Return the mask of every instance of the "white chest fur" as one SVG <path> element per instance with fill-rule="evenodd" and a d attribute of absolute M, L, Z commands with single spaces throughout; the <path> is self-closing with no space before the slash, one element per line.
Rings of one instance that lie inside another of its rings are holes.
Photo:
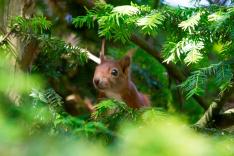
<path fill-rule="evenodd" d="M 119 101 L 122 101 L 122 99 L 121 95 L 113 92 L 107 92 L 105 93 L 108 98 L 113 98 Z"/>

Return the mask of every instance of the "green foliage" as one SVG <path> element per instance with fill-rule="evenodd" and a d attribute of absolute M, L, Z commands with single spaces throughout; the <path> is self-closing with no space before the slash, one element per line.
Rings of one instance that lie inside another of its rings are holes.
<path fill-rule="evenodd" d="M 52 89 L 48 89 L 44 91 L 32 90 L 32 91 L 30 95 L 33 99 L 33 109 L 32 111 L 36 114 L 34 117 L 35 123 L 37 128 L 40 127 L 45 127 L 43 125 L 51 125 L 50 126 L 50 131 L 51 135 L 57 135 L 61 133 L 78 137 L 82 137 L 84 135 L 87 137 L 96 137 L 100 135 L 105 136 L 112 136 L 111 132 L 102 122 L 98 121 L 87 121 L 81 118 L 71 116 L 64 111 L 62 98 Z M 42 122 L 44 124 L 42 125 L 41 125 Z"/>
<path fill-rule="evenodd" d="M 145 35 L 146 34 L 150 35 L 156 32 L 157 32 L 159 26 L 162 25 L 162 20 L 163 22 L 165 18 L 160 12 L 156 12 L 154 9 L 150 14 L 137 20 L 137 24 L 141 29 L 142 33 L 143 31 Z"/>
<path fill-rule="evenodd" d="M 11 22 L 11 28 L 19 33 L 23 33 L 19 35 L 23 36 L 24 32 L 26 36 L 26 33 L 27 34 L 31 34 L 26 37 L 30 37 L 32 33 L 33 34 L 42 34 L 46 31 L 50 29 L 51 29 L 52 23 L 50 21 L 46 20 L 46 18 L 42 16 L 40 17 L 36 17 L 29 19 L 24 18 L 19 16 L 17 16 L 13 18 Z"/>
<path fill-rule="evenodd" d="M 211 148 L 208 140 L 204 138 L 197 136 L 193 135 L 193 132 L 185 127 L 181 126 L 177 126 L 177 124 L 181 125 L 181 122 L 171 118 L 170 119 L 166 119 L 162 121 L 158 121 L 154 120 L 153 122 L 149 122 L 145 124 L 144 123 L 144 127 L 132 128 L 124 129 L 122 133 L 126 136 L 123 140 L 119 146 L 124 149 L 121 150 L 124 155 L 144 155 L 142 154 L 151 155 L 155 155 L 155 153 L 163 155 L 218 155 L 219 152 L 223 153 L 223 151 L 220 147 L 221 144 L 214 143 Z M 214 150 L 212 147 L 216 146 L 220 150 Z M 177 148 L 183 144 L 183 149 Z M 160 123 L 165 123 L 166 121 L 166 125 Z M 155 124 L 159 126 L 154 127 Z M 174 138 L 180 138 L 178 139 L 172 139 Z M 184 134 L 183 136 L 179 134 Z M 192 144 L 187 144 L 189 142 Z M 230 148 L 230 146 L 226 148 Z M 146 151 L 147 148 L 147 153 Z"/>
<path fill-rule="evenodd" d="M 56 77 L 60 75 L 59 71 L 55 72 L 53 71 L 60 67 L 64 59 L 65 60 L 67 61 L 69 65 L 67 68 L 73 67 L 78 65 L 82 65 L 87 62 L 87 50 L 82 48 L 65 43 L 65 42 L 57 37 L 50 35 L 50 30 L 52 25 L 51 22 L 46 20 L 45 17 L 36 17 L 29 19 L 28 19 L 21 17 L 17 16 L 11 20 L 11 27 L 13 31 L 14 34 L 20 38 L 27 44 L 33 41 L 34 42 L 36 43 L 40 50 L 39 57 L 38 59 L 40 63 L 35 68 L 35 69 L 43 71 L 47 76 L 51 76 Z M 53 70 L 51 72 L 51 69 L 55 69 Z"/>
<path fill-rule="evenodd" d="M 0 49 L 0 90 L 0 94 L 4 94 L 6 91 L 13 92 L 13 94 L 18 92 L 23 93 L 27 93 L 31 90 L 31 86 L 32 87 L 36 89 L 40 89 L 43 85 L 41 84 L 43 81 L 40 76 L 36 75 L 37 74 L 32 75 L 29 77 L 22 72 L 20 72 L 12 73 L 12 67 L 9 63 L 12 58 L 14 58 L 12 55 L 11 51 L 8 47 L 3 45 Z M 15 78 L 17 77 L 17 79 L 20 83 L 15 82 Z"/>
<path fill-rule="evenodd" d="M 186 81 L 181 84 L 181 87 L 187 92 L 188 92 L 186 96 L 187 98 L 187 99 L 193 96 L 194 95 L 201 95 L 201 93 L 204 93 L 204 89 L 205 83 L 207 79 L 206 75 L 202 72 L 198 71 L 193 73 L 192 74 L 188 79 L 187 77 Z"/>
<path fill-rule="evenodd" d="M 201 13 L 196 13 L 198 14 L 194 15 L 185 21 L 182 21 L 178 26 L 182 28 L 184 31 L 188 29 L 189 33 L 193 32 L 191 31 L 194 30 L 196 25 L 198 25 L 200 19 Z"/>
<path fill-rule="evenodd" d="M 172 61 L 175 62 L 178 60 L 182 60 L 183 57 L 185 63 L 189 65 L 189 64 L 198 62 L 203 58 L 201 52 L 200 52 L 204 47 L 204 43 L 201 41 L 194 41 L 187 38 L 183 38 L 182 40 L 177 43 L 170 42 L 164 45 L 164 51 L 166 58 L 164 62 L 168 63 Z"/>
<path fill-rule="evenodd" d="M 72 116 L 63 108 L 70 104 L 66 99 L 69 95 L 80 94 L 81 99 L 86 98 L 88 94 L 82 94 L 83 90 L 90 93 L 94 97 L 94 93 L 91 88 L 92 80 L 86 80 L 87 84 L 80 81 L 93 74 L 93 67 L 91 63 L 87 64 L 87 50 L 82 48 L 68 44 L 52 33 L 63 28 L 63 19 L 57 18 L 51 22 L 41 15 L 30 18 L 14 17 L 11 22 L 12 34 L 27 45 L 33 42 L 40 51 L 31 72 L 44 76 L 45 85 L 39 77 L 30 75 L 32 73 L 11 72 L 14 67 L 10 63 L 12 59 L 8 42 L 3 42 L 0 46 L 0 128 L 0 155 L 51 155 L 98 155 L 102 156 L 129 155 L 193 155 L 203 155 L 212 156 L 225 155 L 230 156 L 234 154 L 233 148 L 234 142 L 232 134 L 228 134 L 218 131 L 219 136 L 209 135 L 205 129 L 205 136 L 195 132 L 187 122 L 182 120 L 194 121 L 199 117 L 202 110 L 198 109 L 193 99 L 187 99 L 195 95 L 204 95 L 209 90 L 222 93 L 232 85 L 233 77 L 233 40 L 234 36 L 233 25 L 233 6 L 223 7 L 218 6 L 191 8 L 174 8 L 162 5 L 158 8 L 142 5 L 143 1 L 138 1 L 138 4 L 131 3 L 130 5 L 115 6 L 110 4 L 99 3 L 92 9 L 87 11 L 86 15 L 78 11 L 75 13 L 83 15 L 73 18 L 72 22 L 75 27 L 83 29 L 77 35 L 81 43 L 86 43 L 87 47 L 95 51 L 100 47 L 90 41 L 100 44 L 94 36 L 104 37 L 111 40 L 108 46 L 109 54 L 121 57 L 129 47 L 122 48 L 118 41 L 128 43 L 132 34 L 141 35 L 156 49 L 163 47 L 162 53 L 164 62 L 159 62 L 141 50 L 137 51 L 133 58 L 132 69 L 133 75 L 132 79 L 136 83 L 139 90 L 151 96 L 152 108 L 145 108 L 138 110 L 131 109 L 124 103 L 111 99 L 102 101 L 95 105 L 95 111 L 91 113 L 83 112 L 76 116 Z M 173 61 L 182 72 L 185 68 L 189 76 L 179 85 L 186 94 L 186 101 L 179 95 L 178 82 L 174 80 L 163 66 Z M 78 110 L 83 102 L 74 102 Z M 95 30 L 97 34 L 89 33 L 90 29 Z M 144 0 L 144 5 L 153 3 Z M 163 109 L 154 107 L 154 106 L 163 107 Z M 85 67 L 78 66 L 85 64 Z"/>
<path fill-rule="evenodd" d="M 117 131 L 116 130 L 122 123 L 127 121 L 130 122 L 136 122 L 137 120 L 137 118 L 140 112 L 136 110 L 134 110 L 128 107 L 127 106 L 125 103 L 110 99 L 111 100 L 108 100 L 102 101 L 95 106 L 95 110 L 96 109 L 94 113 L 92 113 L 92 117 L 96 120 L 101 122 L 108 126 L 109 129 L 113 131 Z"/>
<path fill-rule="evenodd" d="M 137 7 L 133 6 L 126 5 L 124 6 L 118 6 L 114 8 L 113 8 L 112 12 L 115 13 L 125 15 L 131 16 L 132 15 L 138 14 L 140 11 Z"/>
<path fill-rule="evenodd" d="M 31 96 L 33 99 L 33 104 L 36 108 L 39 105 L 38 102 L 42 102 L 49 105 L 49 110 L 54 111 L 53 113 L 60 112 L 63 104 L 62 98 L 52 89 L 45 90 L 44 92 L 40 92 L 34 89 L 29 96 Z"/>
<path fill-rule="evenodd" d="M 77 27 L 82 27 L 85 22 L 89 28 L 92 22 L 93 24 L 95 20 L 96 21 L 98 22 L 99 34 L 100 37 L 104 37 L 104 36 L 109 39 L 113 39 L 116 41 L 120 41 L 124 43 L 129 40 L 132 33 L 138 31 L 138 30 L 143 33 L 146 34 L 155 34 L 155 33 L 161 24 L 162 26 L 162 21 L 165 19 L 163 15 L 159 12 L 155 10 L 150 10 L 150 7 L 144 6 L 139 6 L 135 4 L 132 3 L 131 5 L 127 5 L 114 7 L 108 4 L 101 7 L 95 8 L 89 11 L 88 10 L 87 16 L 79 16 L 73 19 L 73 24 Z"/>
<path fill-rule="evenodd" d="M 232 34 L 233 23 L 229 22 L 229 20 L 233 19 L 233 15 L 232 8 L 222 8 L 214 7 L 210 9 L 198 8 L 193 10 L 193 13 L 189 19 L 179 22 L 178 27 L 182 27 L 183 31 L 178 33 L 184 34 L 180 37 L 174 36 L 173 37 L 169 36 L 168 40 L 165 42 L 163 51 L 165 60 L 166 63 L 173 62 L 177 63 L 181 61 L 189 65 L 196 65 L 195 71 L 180 85 L 185 92 L 187 92 L 187 99 L 195 95 L 200 95 L 204 94 L 209 80 L 212 75 L 214 77 L 213 82 L 219 87 L 221 92 L 222 92 L 226 89 L 232 85 L 231 80 L 233 76 L 233 71 L 229 64 L 233 58 L 232 54 L 230 54 L 233 50 L 233 46 L 231 34 Z M 216 52 L 217 58 L 219 63 L 211 64 L 207 61 L 209 56 L 213 51 Z M 188 9 L 182 9 L 178 12 L 183 15 L 183 14 L 187 15 Z M 171 33 L 175 35 L 175 32 Z M 229 63 L 225 62 L 228 61 Z"/>
<path fill-rule="evenodd" d="M 215 30 L 215 31 L 219 31 L 217 30 L 219 29 L 223 26 L 224 26 L 227 21 L 230 20 L 231 16 L 232 14 L 233 16 L 233 8 L 229 8 L 227 12 L 219 11 L 209 15 L 208 17 L 208 21 L 212 22 L 211 23 L 211 28 Z"/>
<path fill-rule="evenodd" d="M 99 14 L 100 11 L 105 6 L 99 7 L 99 10 L 93 9 L 87 12 L 87 18 L 92 13 L 92 18 L 88 18 L 94 22 L 97 21 L 98 32 L 100 37 L 105 37 L 112 40 L 119 41 L 124 43 L 129 40 L 132 34 L 136 33 L 153 37 L 157 33 L 160 35 L 165 35 L 166 41 L 162 44 L 163 48 L 162 54 L 164 59 L 164 63 L 169 63 L 173 62 L 179 65 L 189 65 L 190 76 L 180 85 L 187 94 L 187 99 L 195 95 L 200 95 L 204 94 L 208 87 L 210 81 L 218 87 L 222 93 L 224 91 L 232 85 L 231 80 L 232 80 L 233 72 L 228 62 L 232 60 L 233 42 L 233 23 L 228 21 L 233 20 L 233 7 L 224 7 L 212 6 L 208 8 L 203 7 L 191 8 L 174 8 L 167 6 L 160 7 L 156 10 L 152 9 L 148 6 L 141 6 L 133 3 L 130 5 L 126 5 L 114 7 L 113 6 L 105 13 Z M 85 21 L 85 17 L 79 17 L 73 19 L 73 24 L 78 27 L 82 26 L 76 24 L 80 21 Z M 210 69 L 215 71 L 211 74 L 206 71 Z M 216 59 L 209 59 L 213 54 Z M 217 63 L 217 70 L 214 68 Z M 91 23 L 87 19 L 86 23 Z"/>
<path fill-rule="evenodd" d="M 222 92 L 232 85 L 231 79 L 232 81 L 233 75 L 232 70 L 229 63 L 225 62 L 221 62 L 217 64 L 212 64 L 208 67 L 199 69 L 199 70 L 193 72 L 191 76 L 188 77 L 186 81 L 181 84 L 181 87 L 187 92 L 187 98 L 189 98 L 195 94 L 196 95 L 200 95 L 204 92 L 207 81 L 209 76 L 214 76 L 214 78 L 216 85 L 220 88 L 221 92 Z"/>
<path fill-rule="evenodd" d="M 8 117 L 1 113 L 0 123 L 1 127 L 0 134 L 2 138 L 0 142 L 1 147 L 0 152 L 2 154 L 13 155 L 17 153 L 17 155 L 32 155 L 36 150 L 38 155 L 52 154 L 55 155 L 62 155 L 66 154 L 73 155 L 93 155 L 93 154 L 102 156 L 105 155 L 139 155 L 146 154 L 150 156 L 156 154 L 154 153 L 165 155 L 179 155 L 183 156 L 188 155 L 206 155 L 210 156 L 217 155 L 233 155 L 233 138 L 228 138 L 223 136 L 219 136 L 219 142 L 216 137 L 209 137 L 195 133 L 191 128 L 185 126 L 185 123 L 172 116 L 167 115 L 161 111 L 153 110 L 146 110 L 139 117 L 139 122 L 122 122 L 119 129 L 116 132 L 118 133 L 117 140 L 112 143 L 111 147 L 103 143 L 96 140 L 92 134 L 97 134 L 99 130 L 104 131 L 107 129 L 99 122 L 86 122 L 78 118 L 66 116 L 56 119 L 54 130 L 49 135 L 45 127 L 40 131 L 39 136 L 35 131 L 30 134 L 30 136 L 24 134 L 25 128 L 22 124 L 13 124 L 10 122 Z M 114 105 L 109 102 L 102 103 L 100 107 L 105 107 L 102 105 Z M 46 97 L 41 98 L 43 94 L 40 94 L 40 98 L 44 101 Z M 73 135 L 68 135 L 70 131 L 74 131 Z M 21 147 L 27 147 L 23 152 Z M 3 149 L 7 147 L 8 151 Z M 54 92 L 50 90 L 49 93 Z M 57 130 L 61 127 L 60 131 Z M 43 152 L 40 151 L 44 148 Z M 91 137 L 86 138 L 91 135 Z"/>
<path fill-rule="evenodd" d="M 46 36 L 48 35 L 44 35 L 39 37 L 38 36 L 39 43 L 40 41 L 39 46 L 41 49 L 43 53 L 42 55 L 44 55 L 44 59 L 46 58 L 49 60 L 53 60 L 54 62 L 53 62 L 55 65 L 55 62 L 60 60 L 63 58 L 68 60 L 70 64 L 70 66 L 73 66 L 78 64 L 81 65 L 87 62 L 87 53 L 88 51 L 84 49 L 77 46 L 73 46 L 69 44 L 67 44 L 63 41 L 56 37 Z"/>

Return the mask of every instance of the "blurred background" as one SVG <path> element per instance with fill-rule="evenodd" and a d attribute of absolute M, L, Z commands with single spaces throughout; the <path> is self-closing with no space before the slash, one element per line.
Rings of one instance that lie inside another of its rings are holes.
<path fill-rule="evenodd" d="M 99 0 L 0 0 L 0 128 L 0 155 L 108 155 L 179 155 L 183 156 L 192 155 L 234 155 L 234 118 L 233 67 L 234 9 L 232 0 L 188 0 L 182 1 L 164 0 Z M 87 51 L 99 57 L 102 38 L 106 38 L 106 55 L 114 59 L 121 59 L 132 47 L 137 49 L 132 58 L 131 71 L 132 79 L 139 90 L 150 97 L 152 107 L 138 110 L 128 108 L 125 103 L 110 99 L 98 100 L 98 93 L 93 86 L 92 81 L 96 63 L 88 58 Z"/>

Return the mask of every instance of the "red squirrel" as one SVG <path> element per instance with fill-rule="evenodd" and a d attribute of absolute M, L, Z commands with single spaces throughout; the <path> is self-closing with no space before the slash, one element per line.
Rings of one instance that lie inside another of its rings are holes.
<path fill-rule="evenodd" d="M 100 53 L 100 57 L 101 63 L 97 66 L 96 67 L 93 79 L 93 83 L 95 87 L 100 93 L 101 97 L 113 98 L 117 100 L 124 101 L 129 107 L 137 109 L 144 107 L 150 106 L 150 103 L 148 97 L 138 91 L 134 83 L 131 81 L 130 72 L 131 57 L 127 55 L 121 59 L 119 60 L 114 60 L 106 59 L 104 56 L 104 47 L 105 41 L 103 41 L 102 45 L 102 49 Z"/>

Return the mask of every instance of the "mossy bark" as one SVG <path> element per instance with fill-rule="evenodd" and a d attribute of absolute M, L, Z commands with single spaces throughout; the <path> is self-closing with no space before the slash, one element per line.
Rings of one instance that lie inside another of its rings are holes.
<path fill-rule="evenodd" d="M 1 19 L 0 26 L 0 34 L 4 36 L 5 35 L 12 31 L 10 27 L 9 28 L 10 24 L 12 18 L 16 16 L 31 17 L 33 13 L 35 4 L 35 0 L 0 0 L 0 5 L 1 9 L 0 14 L 0 21 Z M 36 52 L 35 47 L 31 48 L 29 46 L 31 46 L 31 43 L 27 43 L 27 44 L 17 37 L 12 35 L 8 35 L 6 39 L 7 42 L 10 46 L 12 50 L 9 51 L 9 53 L 12 52 L 13 54 L 9 62 L 10 66 L 11 66 L 10 71 L 11 76 L 14 77 L 16 73 L 21 72 L 23 68 L 23 70 L 28 69 L 28 68 L 32 61 L 31 61 L 34 55 L 31 55 L 31 58 L 26 57 L 31 53 L 31 54 Z M 12 87 L 10 87 L 6 89 L 8 92 L 9 99 L 13 101 L 14 103 L 19 104 L 20 95 L 15 91 L 10 88 Z"/>

